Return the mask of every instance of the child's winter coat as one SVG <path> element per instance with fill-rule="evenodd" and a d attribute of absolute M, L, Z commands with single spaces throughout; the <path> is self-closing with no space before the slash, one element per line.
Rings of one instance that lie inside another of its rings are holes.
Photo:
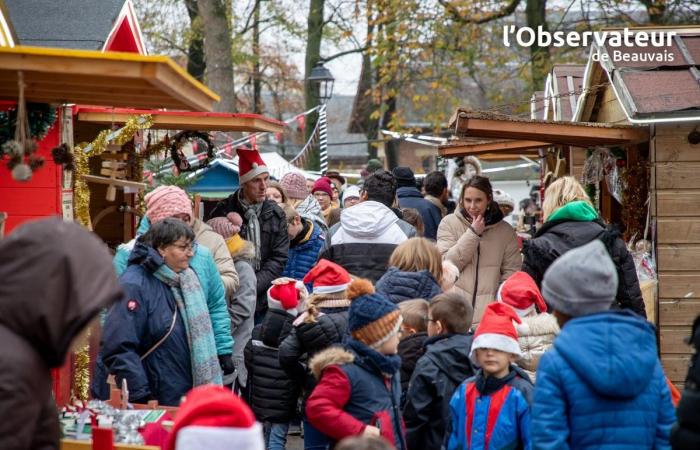
<path fill-rule="evenodd" d="M 417 332 L 406 336 L 401 339 L 398 346 L 398 353 L 401 358 L 401 367 L 400 371 L 401 377 L 401 388 L 403 394 L 407 391 L 410 379 L 415 369 L 417 362 L 424 353 L 424 344 L 428 338 L 427 332 Z M 406 404 L 405 403 L 402 394 L 402 405 Z"/>
<path fill-rule="evenodd" d="M 535 382 L 536 372 L 541 356 L 551 347 L 558 332 L 559 328 L 556 319 L 553 315 L 546 313 L 541 313 L 536 315 L 521 317 L 523 323 L 517 327 L 518 335 L 518 340 L 523 356 L 516 362 L 518 366 L 524 370 L 533 382 Z"/>
<path fill-rule="evenodd" d="M 310 363 L 314 375 L 321 379 L 306 403 L 306 417 L 317 430 L 338 441 L 346 437 L 361 435 L 367 425 L 375 426 L 380 429 L 381 436 L 394 445 L 397 450 L 406 450 L 405 437 L 400 408 L 400 386 L 399 373 L 400 359 L 397 355 L 386 356 L 353 339 L 349 339 L 345 347 L 331 347 L 318 354 Z"/>
<path fill-rule="evenodd" d="M 502 378 L 484 377 L 483 371 L 479 369 L 475 376 L 464 381 L 456 390 L 450 402 L 451 418 L 450 432 L 447 446 L 447 450 L 493 450 L 522 448 L 528 450 L 532 448 L 530 426 L 530 414 L 529 405 L 533 391 L 533 386 L 524 371 L 512 364 L 510 373 Z"/>
<path fill-rule="evenodd" d="M 469 357 L 472 341 L 472 335 L 454 334 L 442 334 L 428 338 L 425 342 L 425 353 L 418 361 L 409 383 L 404 410 L 404 416 L 407 432 L 407 442 L 409 450 L 439 450 L 443 443 L 450 414 L 450 402 L 455 390 L 464 380 L 473 376 L 475 370 Z"/>
<path fill-rule="evenodd" d="M 262 322 L 253 329 L 252 338 L 245 347 L 245 360 L 248 372 L 247 400 L 258 420 L 262 422 L 285 423 L 290 421 L 294 417 L 299 391 L 297 385 L 286 374 L 279 364 L 279 346 L 283 339 L 290 333 L 295 316 L 283 310 L 270 308 L 266 313 Z"/>
<path fill-rule="evenodd" d="M 305 218 L 301 218 L 303 227 L 298 236 L 290 241 L 287 263 L 283 272 L 282 276 L 300 280 L 304 278 L 311 268 L 316 264 L 319 255 L 325 245 L 325 235 L 320 227 L 311 220 Z"/>
<path fill-rule="evenodd" d="M 669 438 L 675 415 L 669 391 L 657 353 L 655 330 L 647 321 L 632 312 L 623 310 L 602 312 L 572 319 L 565 324 L 552 349 L 543 355 L 538 370 L 537 386 L 533 406 L 533 444 L 537 449 L 550 450 L 566 448 L 587 449 L 655 449 L 670 448 Z"/>

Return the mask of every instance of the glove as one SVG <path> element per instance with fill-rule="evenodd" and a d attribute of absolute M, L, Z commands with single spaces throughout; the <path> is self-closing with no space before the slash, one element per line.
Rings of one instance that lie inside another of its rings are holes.
<path fill-rule="evenodd" d="M 220 365 L 224 375 L 228 375 L 234 372 L 235 368 L 231 353 L 227 355 L 219 355 L 218 357 Z"/>

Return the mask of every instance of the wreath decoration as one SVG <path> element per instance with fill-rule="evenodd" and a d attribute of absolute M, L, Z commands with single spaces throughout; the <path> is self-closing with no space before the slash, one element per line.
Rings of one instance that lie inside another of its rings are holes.
<path fill-rule="evenodd" d="M 192 172 L 207 167 L 211 160 L 215 159 L 215 147 L 208 133 L 193 131 L 181 131 L 172 138 L 172 143 L 170 147 L 170 154 L 176 168 L 180 172 Z M 196 154 L 198 159 L 198 163 L 191 165 L 181 148 L 188 142 L 197 140 L 206 144 L 206 152 Z"/>

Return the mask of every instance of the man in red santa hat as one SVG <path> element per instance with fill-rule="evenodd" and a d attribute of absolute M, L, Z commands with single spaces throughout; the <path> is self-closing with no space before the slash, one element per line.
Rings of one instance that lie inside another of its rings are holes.
<path fill-rule="evenodd" d="M 238 156 L 239 178 L 240 187 L 226 199 L 218 203 L 209 218 L 224 216 L 234 212 L 239 214 L 243 219 L 240 236 L 255 245 L 255 256 L 252 262 L 257 276 L 256 291 L 257 295 L 256 316 L 256 324 L 260 321 L 267 307 L 267 291 L 273 280 L 281 276 L 288 258 L 289 239 L 284 211 L 274 202 L 266 199 L 266 191 L 269 179 L 269 171 L 257 150 L 240 147 L 236 150 Z"/>

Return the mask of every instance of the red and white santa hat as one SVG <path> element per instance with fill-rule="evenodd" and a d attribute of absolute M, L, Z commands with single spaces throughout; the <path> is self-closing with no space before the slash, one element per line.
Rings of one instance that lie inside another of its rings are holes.
<path fill-rule="evenodd" d="M 253 450 L 265 450 L 262 427 L 256 420 L 253 413 L 246 403 L 231 391 L 220 386 L 210 385 L 204 385 L 192 389 L 186 396 L 180 407 L 175 419 L 173 428 L 168 439 L 167 450 L 234 450 L 238 449 Z"/>
<path fill-rule="evenodd" d="M 245 147 L 239 147 L 235 150 L 238 156 L 239 182 L 241 184 L 248 182 L 257 176 L 264 173 L 269 173 L 268 169 L 257 150 L 249 149 Z"/>
<path fill-rule="evenodd" d="M 321 259 L 306 275 L 303 280 L 304 283 L 313 283 L 313 294 L 330 294 L 345 291 L 352 281 L 348 272 L 342 267 L 326 259 Z"/>
<path fill-rule="evenodd" d="M 513 308 L 520 317 L 525 317 L 533 311 L 536 307 L 539 312 L 547 312 L 547 306 L 540 291 L 535 282 L 530 275 L 525 272 L 519 271 L 512 275 L 505 281 L 500 286 L 496 296 L 498 302 L 506 303 Z"/>
<path fill-rule="evenodd" d="M 272 309 L 283 310 L 296 316 L 298 314 L 303 297 L 306 295 L 306 289 L 302 282 L 292 279 L 280 279 L 280 283 L 275 282 L 268 290 L 267 294 L 268 300 L 268 307 Z"/>
<path fill-rule="evenodd" d="M 519 357 L 523 356 L 522 355 L 518 339 L 518 335 L 514 323 L 520 324 L 522 321 L 512 307 L 503 303 L 490 303 L 487 307 L 480 323 L 475 333 L 470 353 L 470 359 L 476 363 L 476 349 L 483 348 L 493 349 L 513 354 Z"/>

